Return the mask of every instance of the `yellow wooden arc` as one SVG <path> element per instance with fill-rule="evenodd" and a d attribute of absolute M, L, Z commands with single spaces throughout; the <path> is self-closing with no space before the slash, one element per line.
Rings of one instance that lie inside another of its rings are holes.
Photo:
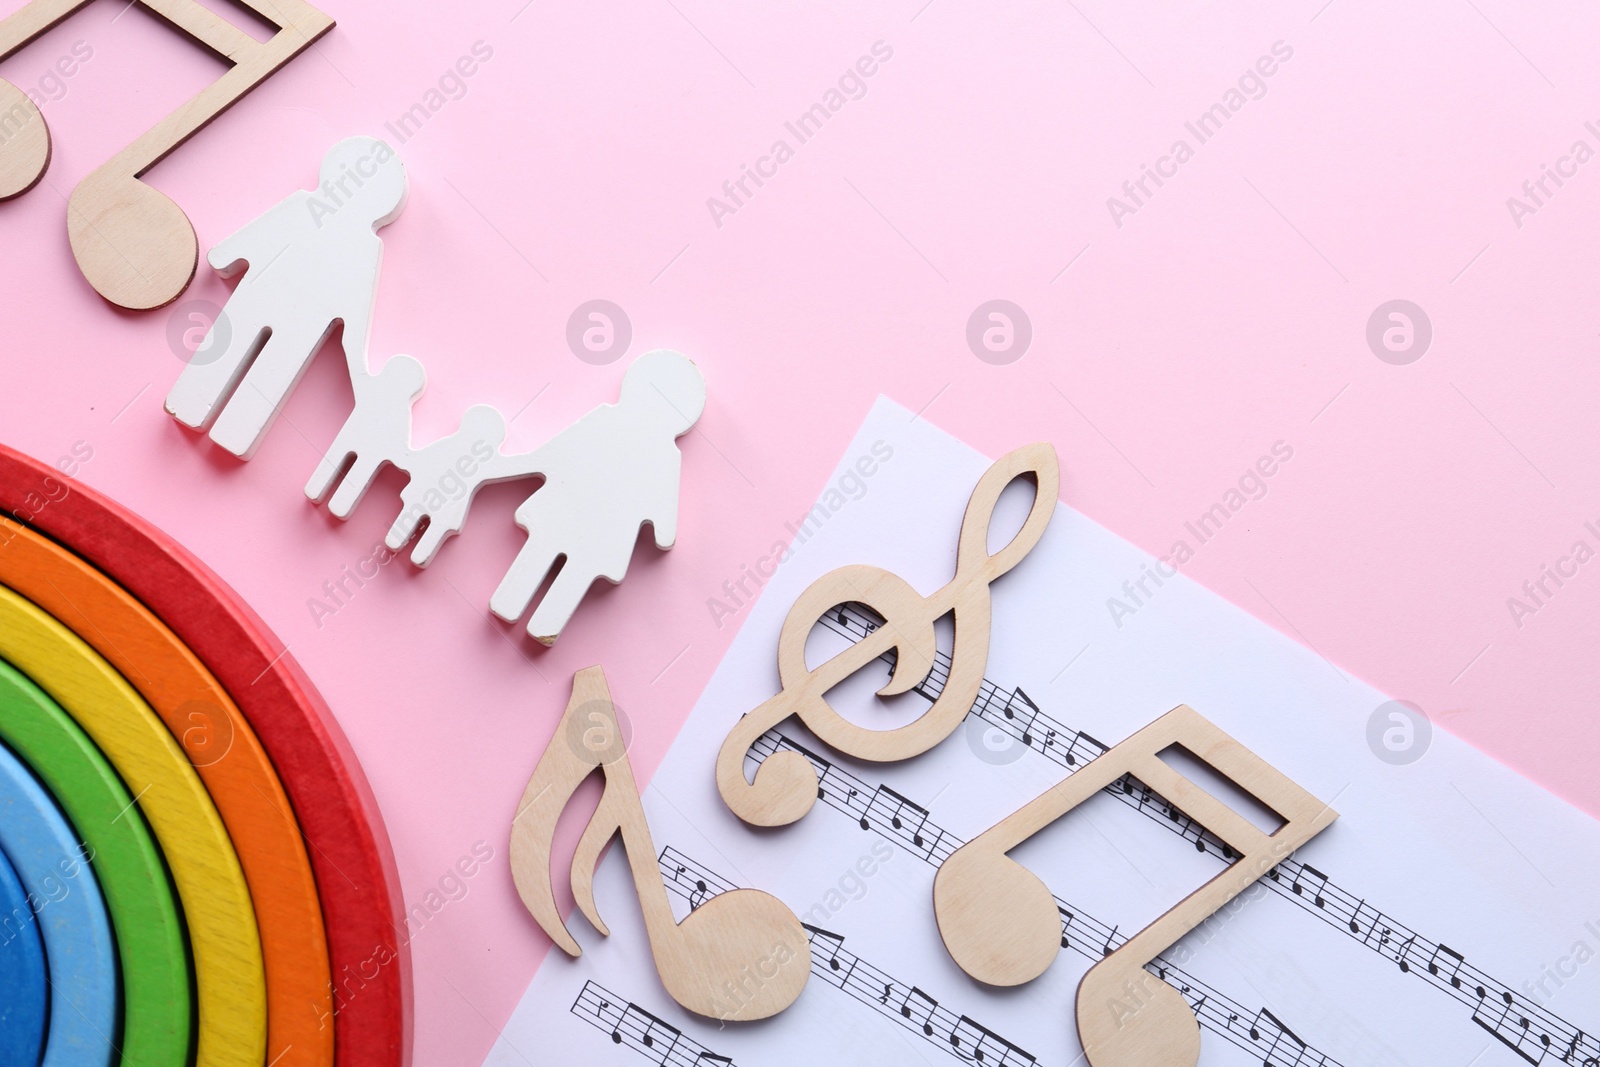
<path fill-rule="evenodd" d="M 266 1051 L 266 995 L 262 950 L 250 896 L 235 850 L 201 780 L 161 720 L 116 671 L 59 622 L 8 589 L 0 588 L 0 655 L 45 690 L 80 724 L 118 771 L 155 834 L 175 881 L 189 932 L 195 969 L 198 1009 L 198 1067 L 261 1067 Z"/>

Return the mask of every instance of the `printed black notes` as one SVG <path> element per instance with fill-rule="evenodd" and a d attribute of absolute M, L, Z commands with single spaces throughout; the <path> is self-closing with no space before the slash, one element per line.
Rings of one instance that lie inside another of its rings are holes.
<path fill-rule="evenodd" d="M 529 781 L 512 824 L 510 861 L 519 896 L 540 926 L 569 956 L 581 951 L 559 915 L 551 881 L 551 841 L 558 818 L 582 781 L 598 768 L 605 782 L 601 799 L 581 837 L 573 859 L 571 882 L 577 905 L 602 935 L 609 934 L 594 901 L 593 876 L 601 851 L 614 835 L 621 837 L 642 910 L 650 946 L 663 985 L 675 1001 L 696 1014 L 728 1020 L 762 1019 L 780 1013 L 799 997 L 810 971 L 810 947 L 800 921 L 783 903 L 766 893 L 751 889 L 731 890 L 702 901 L 681 924 L 673 916 L 660 866 L 602 669 L 592 666 L 575 674 L 571 699 L 554 736 Z"/>
<path fill-rule="evenodd" d="M 760 764 L 753 782 L 745 778 L 744 761 L 754 741 L 781 721 L 795 715 L 822 740 L 840 752 L 879 762 L 901 761 L 928 751 L 955 730 L 979 696 L 988 655 L 991 617 L 990 584 L 1019 563 L 1037 544 L 1052 516 L 1059 493 L 1059 467 L 1053 446 L 1036 442 L 1002 457 L 982 476 L 972 494 L 960 530 L 955 575 L 948 584 L 925 598 L 895 574 L 866 564 L 843 567 L 819 578 L 800 596 L 787 614 L 779 639 L 780 693 L 740 719 L 726 738 L 716 761 L 716 785 L 729 808 L 745 822 L 765 826 L 787 825 L 805 816 L 817 799 L 819 785 L 815 768 L 801 755 L 780 750 Z M 843 718 L 828 704 L 825 694 L 840 682 L 893 649 L 894 671 L 879 696 L 902 694 L 918 686 L 933 670 L 937 650 L 934 623 L 948 614 L 954 617 L 954 640 L 949 671 L 938 697 L 919 719 L 893 730 L 869 730 Z M 805 642 L 815 623 L 844 602 L 865 604 L 887 621 L 814 670 L 806 666 Z M 993 555 L 988 550 L 989 526 L 1001 492 L 1014 480 L 1029 475 L 1035 481 L 1035 499 L 1016 537 Z"/>
<path fill-rule="evenodd" d="M 1131 774 L 1224 841 L 1239 857 L 1226 869 L 1144 929 L 1108 950 L 1083 978 L 1077 996 L 1078 1033 L 1090 1067 L 1194 1067 L 1199 1057 L 1199 1029 L 1192 1010 L 1181 994 L 1145 971 L 1145 965 L 1337 818 L 1337 814 L 1187 706 L 1179 706 L 1118 745 L 955 852 L 939 871 L 934 884 L 934 907 L 941 935 L 954 960 L 971 976 L 994 985 L 1013 986 L 1038 978 L 1055 958 L 1066 929 L 1058 906 L 1046 884 L 1006 854 L 1124 775 Z M 1285 823 L 1270 835 L 1163 762 L 1158 754 L 1178 744 L 1277 813 Z M 1144 1003 L 1135 1013 L 1126 1007 L 1126 983 L 1133 983 Z"/>

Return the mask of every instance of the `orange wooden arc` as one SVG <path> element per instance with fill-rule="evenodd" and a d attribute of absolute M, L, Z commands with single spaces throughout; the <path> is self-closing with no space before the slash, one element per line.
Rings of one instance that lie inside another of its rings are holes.
<path fill-rule="evenodd" d="M 268 1041 L 267 1060 L 279 1067 L 326 1067 L 334 1062 L 330 958 L 317 889 L 299 826 L 276 772 L 252 730 L 231 699 L 193 652 L 144 606 L 99 571 L 34 531 L 0 517 L 0 581 L 66 625 L 118 670 L 165 722 L 198 772 L 234 844 L 256 913 L 266 974 Z"/>

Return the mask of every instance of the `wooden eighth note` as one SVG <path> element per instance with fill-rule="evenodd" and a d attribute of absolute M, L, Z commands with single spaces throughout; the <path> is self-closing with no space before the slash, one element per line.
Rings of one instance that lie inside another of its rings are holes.
<path fill-rule="evenodd" d="M 593 877 L 601 851 L 614 835 L 620 835 L 641 906 L 654 960 L 665 989 L 679 1005 L 702 1016 L 739 1021 L 767 1018 L 788 1008 L 802 992 L 811 969 L 809 944 L 801 923 L 788 907 L 770 894 L 749 888 L 723 892 L 703 902 L 680 924 L 674 916 L 603 671 L 598 665 L 577 672 L 567 709 L 525 790 L 511 828 L 510 863 L 518 893 L 531 914 L 555 943 L 574 958 L 582 953 L 559 914 L 551 880 L 552 839 L 559 816 L 582 781 L 598 768 L 604 777 L 603 795 L 575 850 L 570 882 L 578 906 L 601 935 L 610 936 L 594 902 Z"/>
<path fill-rule="evenodd" d="M 1016 566 L 1036 546 L 1053 514 L 1059 494 L 1059 465 L 1053 446 L 1035 442 L 998 459 L 979 480 L 968 503 L 960 530 L 955 576 L 948 584 L 925 598 L 898 576 L 875 566 L 853 565 L 833 570 L 812 583 L 789 610 L 780 633 L 778 655 L 781 692 L 745 716 L 732 728 L 717 757 L 717 788 L 728 807 L 745 822 L 762 826 L 783 826 L 803 818 L 818 797 L 819 781 L 810 761 L 796 751 L 778 750 L 761 763 L 752 782 L 746 779 L 743 764 L 750 747 L 765 732 L 792 715 L 798 717 L 818 738 L 842 753 L 877 762 L 902 761 L 930 750 L 956 729 L 972 707 L 980 691 L 988 655 L 991 620 L 990 583 Z M 931 674 L 937 649 L 934 623 L 949 613 L 954 619 L 954 637 L 949 674 L 937 699 L 920 718 L 894 730 L 876 730 L 858 726 L 838 714 L 826 701 L 827 691 L 892 649 L 896 657 L 892 674 L 878 696 L 891 696 L 911 690 Z M 812 670 L 806 665 L 804 645 L 816 621 L 832 609 L 849 602 L 863 603 L 886 621 L 854 645 Z M 1035 497 L 1029 515 L 1013 539 L 992 556 L 988 550 L 989 526 L 1000 495 L 1013 480 L 1030 474 L 1035 482 Z"/>
<path fill-rule="evenodd" d="M 83 180 L 74 188 L 67 205 L 69 241 L 80 271 L 98 293 L 113 304 L 136 311 L 160 307 L 178 298 L 194 277 L 198 259 L 198 241 L 188 217 L 171 199 L 139 180 L 142 175 L 333 27 L 333 19 L 301 0 L 240 0 L 279 31 L 267 41 L 258 41 L 195 0 L 138 0 L 154 13 L 234 66 Z M 0 80 L 0 201 L 28 192 L 42 178 L 51 157 L 50 133 L 36 104 L 15 85 Z M 33 0 L 0 22 L 0 60 L 5 59 L 88 4 L 90 0 Z"/>
<path fill-rule="evenodd" d="M 934 883 L 934 908 L 941 936 L 954 961 L 973 978 L 997 986 L 1016 986 L 1039 977 L 1057 956 L 1063 928 L 1058 907 L 1046 883 L 1006 854 L 1100 790 L 1130 773 L 1231 847 L 1240 858 L 1155 921 L 1092 966 L 1079 985 L 1076 1010 L 1079 1036 L 1090 1067 L 1196 1067 L 1201 1044 L 1197 1020 L 1182 994 L 1143 969 L 1149 962 L 1338 818 L 1333 811 L 1188 706 L 1179 706 L 1094 760 L 957 851 L 940 868 Z M 1270 836 L 1158 758 L 1160 752 L 1178 744 L 1273 811 L 1285 822 Z"/>

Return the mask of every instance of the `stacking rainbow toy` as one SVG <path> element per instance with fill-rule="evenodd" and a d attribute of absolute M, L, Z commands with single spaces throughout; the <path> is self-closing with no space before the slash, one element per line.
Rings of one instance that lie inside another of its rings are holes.
<path fill-rule="evenodd" d="M 392 852 L 369 787 L 340 729 L 286 650 L 218 578 L 163 534 L 115 504 L 25 456 L 0 446 L 0 1064 L 52 1067 L 407 1067 L 412 986 Z"/>

